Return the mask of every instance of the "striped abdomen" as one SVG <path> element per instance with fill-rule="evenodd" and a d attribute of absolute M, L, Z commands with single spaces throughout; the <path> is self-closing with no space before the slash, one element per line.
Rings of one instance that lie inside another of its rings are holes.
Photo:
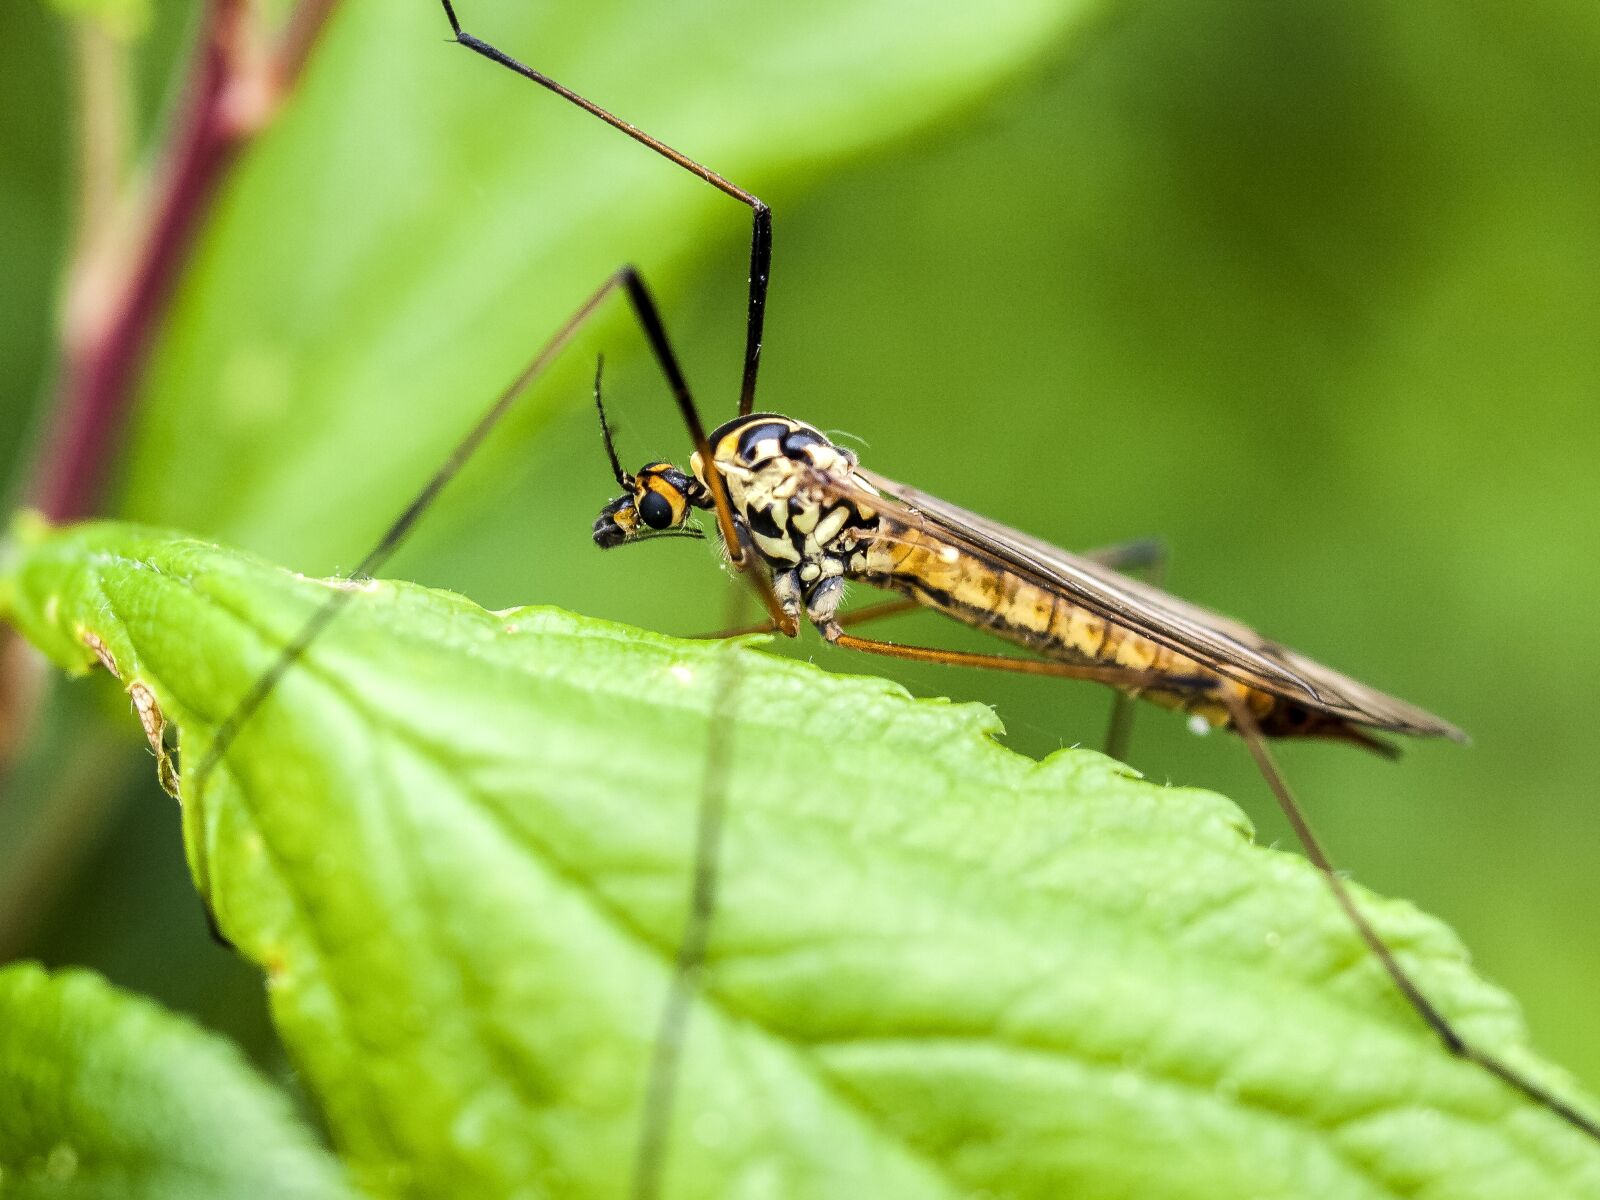
<path fill-rule="evenodd" d="M 866 571 L 858 576 L 865 582 L 904 593 L 920 602 L 1051 659 L 1073 663 L 1115 666 L 1179 677 L 1211 679 L 1245 700 L 1268 734 L 1310 732 L 1303 727 L 1312 715 L 1272 694 L 1221 676 L 1208 666 L 1097 615 L 1060 594 L 1002 566 L 973 558 L 925 529 L 906 525 L 883 515 L 878 533 L 868 550 Z M 1168 708 L 1197 715 L 1217 727 L 1230 725 L 1228 709 L 1212 690 L 1145 688 L 1133 689 L 1141 697 Z"/>

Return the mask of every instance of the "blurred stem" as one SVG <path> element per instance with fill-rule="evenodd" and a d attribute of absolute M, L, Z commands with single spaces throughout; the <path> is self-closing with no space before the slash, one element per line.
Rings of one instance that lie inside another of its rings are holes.
<path fill-rule="evenodd" d="M 340 0 L 300 0 L 291 14 L 281 39 L 277 56 L 277 70 L 286 87 L 292 86 L 301 74 L 318 37 Z"/>
<path fill-rule="evenodd" d="M 100 177 L 106 164 L 105 123 L 115 124 L 116 80 L 99 76 L 100 59 L 80 48 L 84 179 L 80 194 L 80 240 L 64 310 L 62 380 L 49 433 L 34 471 L 33 502 L 53 521 L 84 517 L 99 508 L 132 403 L 148 346 L 222 182 L 241 147 L 268 125 L 301 74 L 317 37 L 335 7 L 336 0 L 301 0 L 276 44 L 266 35 L 258 8 L 248 0 L 210 0 L 183 97 L 147 195 L 110 202 L 112 217 L 101 212 Z M 78 40 L 86 48 L 104 34 L 87 34 Z"/>
<path fill-rule="evenodd" d="M 118 454 L 149 346 L 225 177 L 242 147 L 268 125 L 301 76 L 318 37 L 337 5 L 337 0 L 299 0 L 279 36 L 270 35 L 258 0 L 209 0 L 180 105 L 155 157 L 157 165 L 149 179 L 129 179 L 128 133 L 132 106 L 126 46 L 89 18 L 78 22 L 73 35 L 78 94 L 79 182 L 73 260 L 68 270 L 62 320 L 60 381 L 45 435 L 31 469 L 31 502 L 57 523 L 89 516 L 99 508 Z M 39 664 L 10 629 L 0 629 L 0 783 L 8 773 L 37 711 Z M 49 893 L 100 820 L 100 806 L 74 805 L 29 881 Z"/>
<path fill-rule="evenodd" d="M 35 501 L 49 519 L 60 521 L 86 516 L 98 506 L 148 342 L 197 229 L 222 176 L 249 130 L 234 119 L 229 97 L 246 62 L 246 8 L 241 0 L 214 0 L 208 10 L 180 110 L 156 174 L 152 200 L 133 222 L 130 238 L 84 234 L 78 244 L 88 255 L 73 265 L 64 313 L 62 379 L 50 432 L 35 473 Z M 87 112 L 81 126 L 86 141 L 94 135 Z M 95 84 L 85 81 L 83 95 L 93 95 Z M 88 210 L 79 213 L 80 223 L 92 218 Z"/>
<path fill-rule="evenodd" d="M 73 30 L 72 43 L 76 62 L 77 108 L 80 135 L 77 245 L 73 253 L 74 264 L 99 258 L 93 243 L 106 239 L 116 214 L 117 200 L 129 160 L 129 132 L 132 106 L 126 43 L 93 21 L 78 21 Z"/>
<path fill-rule="evenodd" d="M 0 783 L 4 782 L 12 764 L 33 731 L 46 676 L 44 660 L 11 627 L 0 628 Z"/>
<path fill-rule="evenodd" d="M 128 760 L 126 738 L 108 736 L 101 723 L 84 718 L 68 723 L 73 733 L 72 746 L 46 748 L 57 753 L 59 767 L 48 775 L 43 799 L 13 798 L 34 808 L 33 817 L 6 863 L 7 870 L 0 879 L 0 962 L 8 962 L 28 953 L 31 940 L 53 907 L 55 898 L 70 879 L 82 857 L 92 848 L 123 793 L 119 789 Z"/>

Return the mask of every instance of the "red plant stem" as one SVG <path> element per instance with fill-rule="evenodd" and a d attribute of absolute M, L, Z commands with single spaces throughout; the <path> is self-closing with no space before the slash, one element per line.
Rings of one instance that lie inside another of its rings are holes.
<path fill-rule="evenodd" d="M 43 453 L 37 461 L 31 493 L 35 505 L 53 522 L 85 517 L 98 509 L 121 441 L 150 342 L 224 177 L 243 145 L 266 125 L 296 79 L 337 0 L 301 0 L 274 55 L 261 53 L 263 35 L 251 0 L 211 0 L 182 106 L 161 168 L 149 219 L 123 274 L 114 263 L 88 263 L 79 282 L 89 295 L 72 297 L 65 341 L 61 388 Z"/>
<path fill-rule="evenodd" d="M 299 0 L 277 47 L 268 48 L 256 0 L 210 0 L 182 105 L 163 155 L 152 202 L 141 209 L 142 220 L 132 246 L 113 237 L 79 236 L 88 260 L 75 263 L 63 337 L 61 380 L 48 433 L 35 457 L 29 495 L 46 517 L 58 523 L 89 515 L 99 507 L 122 440 L 149 344 L 226 172 L 244 143 L 268 123 L 283 97 L 293 88 L 338 0 Z M 37 714 L 43 660 L 25 652 L 20 636 L 10 627 L 0 629 L 0 791 Z M 79 222 L 97 222 L 106 218 L 87 191 Z"/>
<path fill-rule="evenodd" d="M 300 0 L 285 27 L 280 43 L 277 58 L 277 72 L 285 90 L 291 87 L 302 71 L 323 29 L 340 0 Z"/>
<path fill-rule="evenodd" d="M 87 329 L 68 329 L 62 387 L 53 424 L 35 479 L 34 501 L 52 522 L 87 516 L 99 505 L 111 457 L 122 433 L 135 384 L 151 334 L 205 210 L 244 135 L 224 117 L 224 99 L 231 80 L 230 45 L 239 30 L 245 6 L 238 0 L 217 0 L 210 9 L 174 138 L 163 168 L 151 221 L 133 260 L 132 270 L 103 318 L 91 310 Z M 95 287 L 103 281 L 85 272 L 85 287 Z"/>

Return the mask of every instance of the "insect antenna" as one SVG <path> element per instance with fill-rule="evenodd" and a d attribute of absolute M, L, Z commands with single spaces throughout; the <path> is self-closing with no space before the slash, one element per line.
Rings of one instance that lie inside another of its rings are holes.
<path fill-rule="evenodd" d="M 602 398 L 602 379 L 604 364 L 604 355 L 600 354 L 597 359 L 594 381 L 594 399 L 598 413 L 604 446 L 617 485 L 625 491 L 632 489 L 631 478 L 621 465 L 614 441 L 614 433 L 608 422 Z"/>
<path fill-rule="evenodd" d="M 602 399 L 602 380 L 604 364 L 604 354 L 597 356 L 596 372 L 594 378 L 594 397 L 599 419 L 604 447 L 617 485 L 626 493 L 633 489 L 634 478 L 622 468 L 615 444 L 615 432 L 608 420 Z M 675 529 L 651 530 L 635 533 L 619 545 L 626 546 L 648 541 L 672 538 L 703 540 L 705 536 L 700 529 L 690 526 Z"/>

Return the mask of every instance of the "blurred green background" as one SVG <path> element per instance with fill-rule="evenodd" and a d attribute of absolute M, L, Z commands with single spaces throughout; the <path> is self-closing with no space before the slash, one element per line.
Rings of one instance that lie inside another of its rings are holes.
<path fill-rule="evenodd" d="M 1587 753 L 1600 692 L 1596 625 L 1600 347 L 1600 13 L 1588 0 L 1283 3 L 1246 0 L 1000 6 L 974 26 L 898 3 L 826 4 L 785 16 L 713 0 L 659 10 L 622 0 L 583 8 L 467 0 L 466 23 L 755 189 L 775 208 L 777 248 L 761 404 L 858 437 L 868 465 L 1070 547 L 1159 533 L 1174 553 L 1169 586 L 1460 723 L 1474 746 L 1415 745 L 1398 767 L 1336 747 L 1287 747 L 1281 757 L 1336 857 L 1359 881 L 1440 914 L 1460 931 L 1484 973 L 1523 1000 L 1538 1048 L 1600 1088 L 1597 791 Z M 153 360 L 115 511 L 238 542 L 307 572 L 346 569 L 497 386 L 607 270 L 633 260 L 658 284 L 689 371 L 713 419 L 730 410 L 737 379 L 747 224 L 742 209 L 579 115 L 449 45 L 430 3 L 366 3 L 342 11 L 303 90 L 229 187 Z M 183 869 L 176 823 L 131 723 L 77 688 L 55 690 L 32 751 L 0 804 L 0 953 L 91 964 L 272 1052 L 252 974 L 210 943 Z M 626 459 L 682 454 L 683 438 L 630 328 L 618 318 L 581 341 L 389 571 L 462 591 L 491 607 L 541 601 L 683 634 L 719 625 L 726 588 L 706 548 L 671 542 L 600 556 L 587 531 L 611 488 L 584 389 L 603 346 Z M 17 463 L 53 371 L 52 316 L 70 230 L 71 149 L 68 37 L 32 0 L 0 7 L 0 260 L 0 454 Z M 809 634 L 789 652 L 999 708 L 1015 746 L 1032 754 L 1101 737 L 1107 700 L 1069 685 L 891 665 L 822 649 Z M 1218 788 L 1247 807 L 1266 842 L 1291 841 L 1239 745 L 1155 712 L 1143 716 L 1131 761 L 1151 777 Z M 193 14 L 173 3 L 139 52 L 140 128 L 162 111 Z M 893 636 L 974 648 L 980 637 L 913 616 Z"/>

